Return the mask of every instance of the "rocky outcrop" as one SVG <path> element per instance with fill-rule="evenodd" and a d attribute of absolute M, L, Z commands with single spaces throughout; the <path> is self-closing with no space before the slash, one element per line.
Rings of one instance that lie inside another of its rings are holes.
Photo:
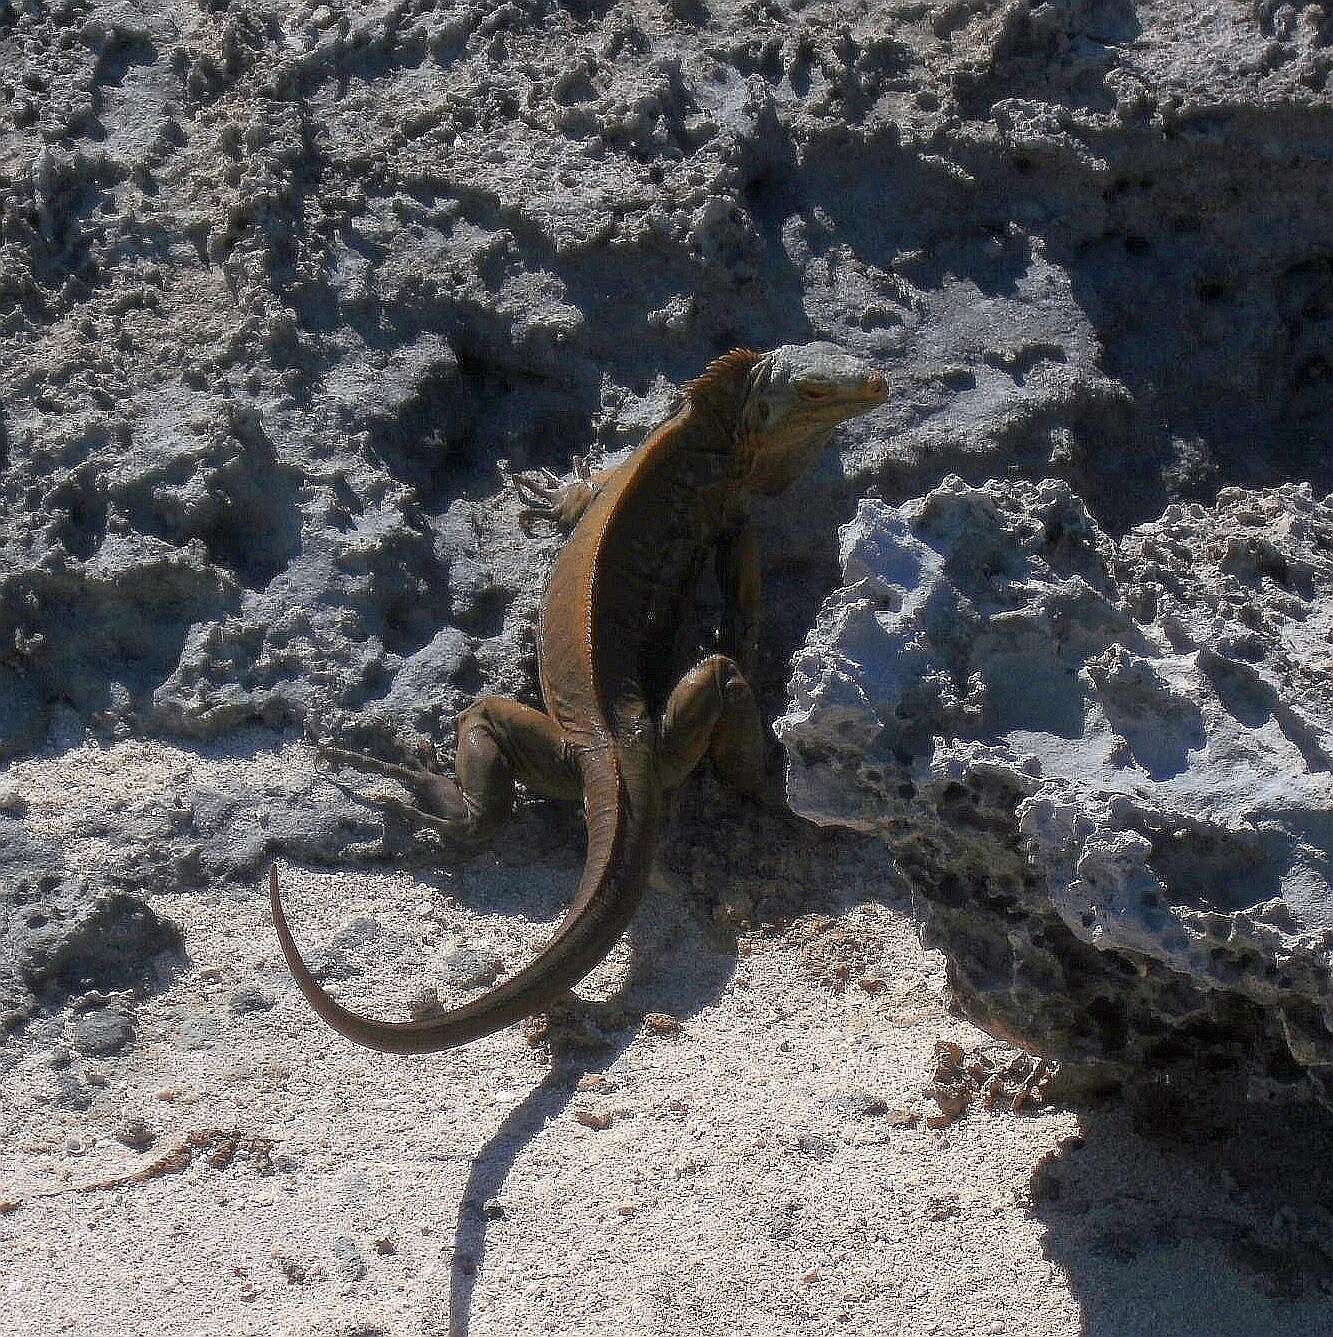
<path fill-rule="evenodd" d="M 1210 498 L 1221 485 L 1329 476 L 1332 261 L 1328 26 L 1315 5 L 1137 6 L 1122 0 L 970 0 L 868 7 L 860 0 L 650 5 L 373 0 L 364 6 L 70 2 L 0 7 L 0 755 L 23 753 L 45 734 L 51 703 L 68 703 L 101 730 L 215 738 L 247 720 L 312 726 L 369 746 L 417 729 L 437 734 L 478 689 L 517 691 L 531 675 L 528 629 L 548 550 L 516 542 L 495 465 L 568 467 L 573 456 L 630 445 L 669 407 L 671 387 L 727 346 L 832 338 L 881 366 L 892 392 L 883 413 L 840 434 L 843 457 L 768 517 L 773 681 L 829 584 L 833 530 L 873 481 L 895 496 L 920 495 L 951 470 L 977 481 L 997 470 L 1066 477 L 1112 529 L 1155 517 L 1171 498 Z"/>
<path fill-rule="evenodd" d="M 77 742 L 85 725 L 102 741 L 147 734 L 228 747 L 246 725 L 312 733 L 397 756 L 419 732 L 449 744 L 451 716 L 481 691 L 532 696 L 534 606 L 555 542 L 523 538 L 499 466 L 564 468 L 632 445 L 670 408 L 672 387 L 728 346 L 831 338 L 879 366 L 892 392 L 882 411 L 838 433 L 839 454 L 760 515 L 767 597 L 759 687 L 766 715 L 775 710 L 787 661 L 836 576 L 834 533 L 872 485 L 892 500 L 924 494 L 946 474 L 1065 479 L 1113 535 L 1229 484 L 1333 483 L 1333 271 L 1328 28 L 1315 5 L 1135 5 L 1118 0 L 951 0 L 868 6 L 861 0 L 741 0 L 728 4 L 367 0 L 366 4 L 88 0 L 0 3 L 0 760 Z M 90 906 L 129 869 L 159 896 L 206 876 L 249 876 L 260 851 L 351 859 L 381 841 L 323 788 L 306 806 L 340 815 L 270 835 L 245 792 L 197 803 L 202 836 L 169 805 L 113 827 L 115 854 L 78 895 Z M 0 884 L 0 922 L 21 906 Z"/>
<path fill-rule="evenodd" d="M 983 1027 L 1045 1054 L 1130 1068 L 1241 1064 L 1254 1091 L 1333 1090 L 1333 506 L 1300 484 L 1264 491 L 1223 489 L 1215 506 L 1180 505 L 1113 542 L 1063 482 L 967 484 L 953 476 L 923 498 L 896 507 L 868 498 L 842 534 L 843 587 L 828 599 L 791 675 L 789 709 L 776 728 L 789 754 L 788 795 L 795 810 L 817 821 L 880 833 L 911 885 L 924 936 L 948 955 L 950 982 L 967 1013 Z"/>

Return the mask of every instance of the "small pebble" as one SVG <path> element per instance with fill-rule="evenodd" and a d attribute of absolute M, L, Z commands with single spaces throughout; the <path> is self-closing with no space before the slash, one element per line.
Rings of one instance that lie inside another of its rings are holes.
<path fill-rule="evenodd" d="M 796 1148 L 801 1152 L 809 1156 L 822 1159 L 833 1155 L 836 1149 L 836 1144 L 832 1138 L 821 1132 L 815 1131 L 804 1131 L 798 1135 L 795 1141 Z"/>
<path fill-rule="evenodd" d="M 888 1110 L 887 1102 L 883 1098 L 863 1090 L 855 1090 L 834 1096 L 830 1103 L 838 1115 L 844 1119 L 863 1119 L 885 1114 Z"/>
<path fill-rule="evenodd" d="M 357 1248 L 354 1240 L 346 1236 L 337 1238 L 333 1243 L 332 1251 L 340 1274 L 349 1281 L 360 1281 L 367 1275 L 367 1267 Z"/>
<path fill-rule="evenodd" d="M 116 1129 L 114 1135 L 119 1142 L 135 1151 L 142 1152 L 148 1150 L 156 1139 L 156 1134 L 144 1118 L 133 1116 L 122 1121 Z"/>
<path fill-rule="evenodd" d="M 577 1122 L 591 1129 L 602 1131 L 608 1129 L 612 1123 L 612 1117 L 609 1111 L 602 1109 L 579 1108 L 574 1111 L 574 1117 Z"/>
<path fill-rule="evenodd" d="M 275 1251 L 273 1255 L 277 1261 L 280 1268 L 289 1284 L 298 1285 L 305 1283 L 310 1277 L 313 1270 L 307 1264 L 300 1260 L 284 1256 L 279 1251 Z"/>
<path fill-rule="evenodd" d="M 73 1044 L 82 1054 L 100 1057 L 107 1057 L 119 1053 L 131 1043 L 135 1036 L 135 1029 L 132 1019 L 124 1013 L 112 1008 L 95 1008 L 76 1016 L 73 1026 Z"/>
<path fill-rule="evenodd" d="M 218 1016 L 210 1011 L 200 1011 L 192 1009 L 181 1022 L 177 1031 L 177 1044 L 184 1050 L 197 1052 L 206 1049 L 220 1038 L 220 1028 Z"/>
<path fill-rule="evenodd" d="M 232 993 L 229 1003 L 231 1014 L 236 1015 L 266 1011 L 275 1004 L 274 996 L 255 986 L 243 986 Z"/>

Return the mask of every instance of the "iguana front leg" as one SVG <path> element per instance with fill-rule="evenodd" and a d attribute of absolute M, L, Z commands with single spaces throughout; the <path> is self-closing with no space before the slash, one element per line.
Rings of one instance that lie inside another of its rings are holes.
<path fill-rule="evenodd" d="M 563 533 L 570 533 L 615 470 L 610 469 L 592 473 L 585 456 L 574 460 L 574 479 L 565 482 L 545 468 L 513 475 L 514 489 L 525 504 L 519 515 L 519 524 L 525 533 L 531 534 L 534 521 L 543 520 L 550 522 Z"/>
<path fill-rule="evenodd" d="M 758 662 L 761 580 L 758 542 L 755 527 L 747 515 L 739 514 L 717 542 L 715 549 L 715 569 L 723 603 L 722 619 L 718 637 L 719 650 L 736 661 L 746 681 L 752 681 Z"/>

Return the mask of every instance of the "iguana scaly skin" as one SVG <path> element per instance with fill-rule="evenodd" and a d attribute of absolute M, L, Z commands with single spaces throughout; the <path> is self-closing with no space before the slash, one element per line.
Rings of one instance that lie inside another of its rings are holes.
<path fill-rule="evenodd" d="M 747 493 L 780 493 L 812 462 L 838 423 L 872 409 L 886 397 L 882 376 L 830 344 L 814 343 L 760 354 L 739 348 L 719 358 L 685 388 L 682 404 L 620 467 L 561 486 L 548 474 L 517 479 L 530 510 L 573 530 L 551 573 L 540 613 L 539 670 L 545 713 L 501 697 L 483 697 L 459 715 L 456 781 L 431 764 L 403 767 L 328 747 L 326 757 L 397 778 L 417 796 L 415 806 L 383 795 L 379 800 L 448 834 L 483 836 L 511 812 L 516 780 L 540 795 L 583 800 L 587 831 L 586 864 L 572 903 L 550 942 L 530 964 L 482 996 L 433 1019 L 388 1022 L 356 1014 L 335 1001 L 310 974 L 289 931 L 271 869 L 270 894 L 277 934 L 293 976 L 317 1014 L 339 1033 L 368 1047 L 398 1053 L 431 1053 L 480 1037 L 548 1007 L 601 963 L 625 929 L 645 888 L 653 858 L 664 791 L 679 785 L 707 754 L 723 780 L 753 794 L 762 788 L 763 732 L 748 679 L 757 649 L 759 584 L 756 540 L 744 513 Z M 725 606 L 719 649 L 676 681 L 671 670 L 676 633 L 701 566 L 713 554 Z"/>

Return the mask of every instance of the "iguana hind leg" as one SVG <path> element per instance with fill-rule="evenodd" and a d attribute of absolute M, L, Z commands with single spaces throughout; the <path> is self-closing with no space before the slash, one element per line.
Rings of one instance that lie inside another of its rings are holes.
<path fill-rule="evenodd" d="M 706 755 L 710 757 L 721 780 L 753 798 L 764 795 L 763 770 L 764 736 L 760 716 L 751 688 L 735 661 L 723 655 L 711 655 L 687 673 L 672 691 L 663 714 L 659 736 L 659 768 L 664 788 L 671 789 L 682 783 Z"/>
<path fill-rule="evenodd" d="M 329 746 L 320 747 L 321 756 L 400 781 L 414 796 L 412 803 L 387 792 L 366 796 L 412 823 L 426 825 L 452 838 L 484 839 L 512 812 L 516 779 L 541 796 L 576 799 L 581 795 L 581 781 L 559 726 L 548 715 L 508 698 L 487 695 L 466 708 L 458 717 L 456 779 L 436 770 L 431 748 L 424 765 L 403 765 Z"/>

